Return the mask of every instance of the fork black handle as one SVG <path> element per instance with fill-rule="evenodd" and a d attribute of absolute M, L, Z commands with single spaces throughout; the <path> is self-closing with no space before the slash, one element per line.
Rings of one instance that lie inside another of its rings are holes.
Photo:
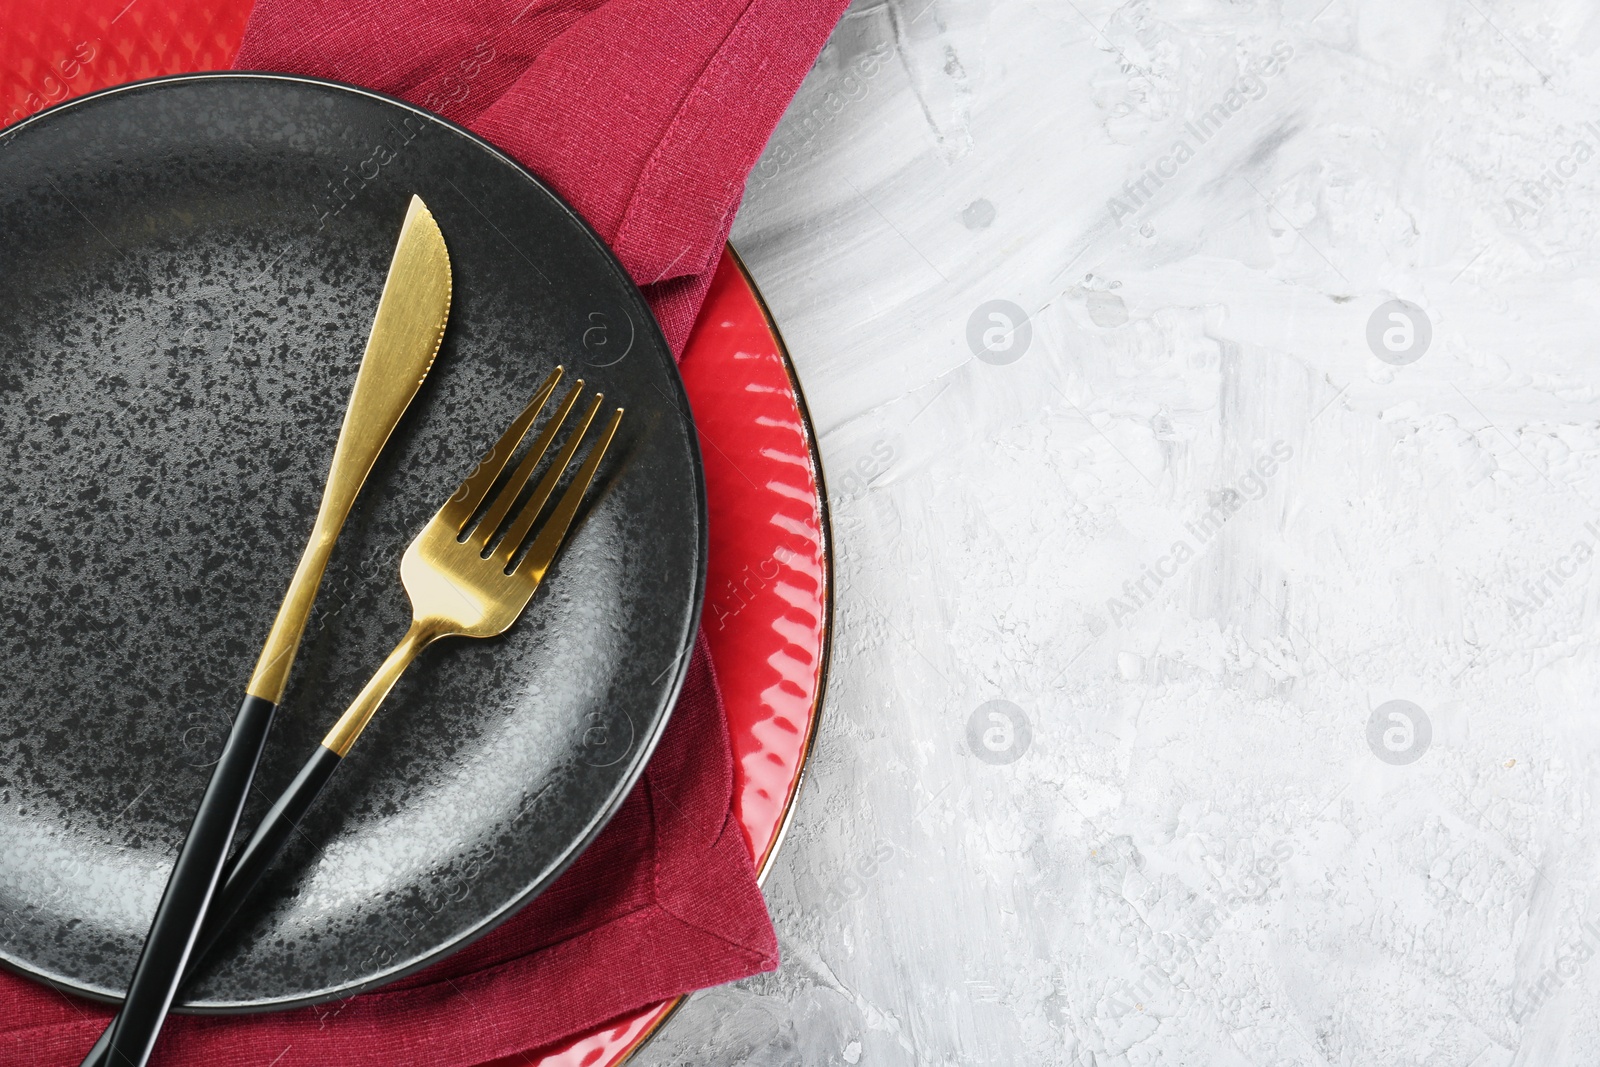
<path fill-rule="evenodd" d="M 264 817 L 246 844 L 226 866 L 221 888 L 217 890 L 178 986 L 182 987 L 215 947 L 275 858 L 293 834 L 316 798 L 342 761 L 340 755 L 320 744 L 317 750 Z M 102 1034 L 83 1062 L 83 1067 L 111 1067 L 114 1061 L 108 1056 L 115 1020 Z"/>
<path fill-rule="evenodd" d="M 299 825 L 319 793 L 342 761 L 340 755 L 319 744 L 316 751 L 263 818 L 246 844 L 229 864 L 223 885 L 207 915 L 185 976 L 193 972 L 207 957 L 227 928 L 238 915 L 247 899 Z"/>
<path fill-rule="evenodd" d="M 109 1027 L 108 1067 L 144 1067 L 161 1025 L 171 1005 L 217 887 L 277 705 L 258 696 L 247 696 L 241 705 L 170 876 L 135 969 L 122 1011 Z"/>

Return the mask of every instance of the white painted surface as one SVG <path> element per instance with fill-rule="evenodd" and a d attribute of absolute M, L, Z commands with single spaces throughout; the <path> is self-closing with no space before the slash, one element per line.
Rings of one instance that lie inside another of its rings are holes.
<path fill-rule="evenodd" d="M 887 0 L 853 7 L 767 150 L 734 233 L 787 337 L 815 417 L 834 498 L 838 593 L 832 684 L 810 780 L 768 890 L 786 961 L 779 972 L 697 996 L 640 1059 L 647 1064 L 1404 1064 L 1544 1067 L 1600 1064 L 1600 776 L 1600 367 L 1600 211 L 1600 10 L 1579 0 L 1335 0 L 1036 3 Z M 1393 298 L 1422 307 L 1432 340 L 1416 362 L 1396 366 L 1369 348 L 1368 319 Z M 974 358 L 968 320 L 993 299 L 1020 304 L 1029 318 L 1000 360 Z"/>

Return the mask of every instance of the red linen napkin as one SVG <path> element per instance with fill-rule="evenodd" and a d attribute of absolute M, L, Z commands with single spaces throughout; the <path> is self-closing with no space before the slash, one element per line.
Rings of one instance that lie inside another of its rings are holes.
<path fill-rule="evenodd" d="M 746 176 L 846 1 L 710 0 L 682 6 L 643 0 L 401 0 L 385 3 L 260 0 L 236 66 L 332 77 L 404 97 L 464 124 L 522 161 L 570 200 L 610 244 L 643 288 L 675 352 L 681 353 L 722 249 Z M 602 835 L 551 889 L 485 939 L 413 978 L 340 1003 L 272 1015 L 224 1019 L 184 1016 L 171 1019 L 156 1052 L 164 1064 L 410 1064 L 462 1067 L 539 1048 L 673 996 L 775 967 L 778 950 L 740 827 L 731 812 L 732 763 L 716 679 L 702 638 L 695 651 L 682 697 L 644 778 Z M 75 1064 L 103 1028 L 108 1011 L 0 972 L 0 1064 Z"/>
<path fill-rule="evenodd" d="M 748 173 L 844 8 L 844 0 L 268 0 L 259 0 L 251 18 L 235 67 L 330 77 L 390 93 L 445 115 L 493 142 L 547 181 L 593 225 L 644 290 L 674 351 L 681 354 L 728 234 Z"/>

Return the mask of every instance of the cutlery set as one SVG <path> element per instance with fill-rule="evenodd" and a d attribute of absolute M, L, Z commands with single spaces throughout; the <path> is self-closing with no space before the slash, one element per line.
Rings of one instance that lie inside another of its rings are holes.
<path fill-rule="evenodd" d="M 213 949 L 404 671 L 430 643 L 447 636 L 486 638 L 505 633 L 525 609 L 553 564 L 624 414 L 618 407 L 591 436 L 604 399 L 596 392 L 585 404 L 581 379 L 566 391 L 520 460 L 516 453 L 559 387 L 565 371 L 558 366 L 487 454 L 412 541 L 401 560 L 400 577 L 413 607 L 413 621 L 398 643 L 232 859 L 228 855 L 278 704 L 282 699 L 328 560 L 351 508 L 386 443 L 432 367 L 448 320 L 452 293 L 451 261 L 438 226 L 421 199 L 412 197 L 342 425 L 317 517 L 161 898 L 119 1013 L 84 1060 L 84 1067 L 139 1067 L 148 1061 L 161 1027 L 185 979 Z M 579 461 L 586 437 L 593 440 Z"/>

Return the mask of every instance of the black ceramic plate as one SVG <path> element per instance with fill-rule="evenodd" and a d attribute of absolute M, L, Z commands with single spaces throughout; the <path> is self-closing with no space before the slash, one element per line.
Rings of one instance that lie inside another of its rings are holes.
<path fill-rule="evenodd" d="M 245 819 L 253 824 L 406 627 L 410 608 L 397 578 L 398 555 L 559 361 L 628 412 L 562 558 L 519 623 L 500 640 L 440 642 L 406 675 L 330 785 L 241 926 L 234 953 L 205 970 L 189 994 L 192 1009 L 226 1011 L 274 1008 L 350 995 L 439 959 L 515 912 L 573 859 L 620 803 L 657 740 L 686 668 L 703 584 L 705 518 L 697 443 L 673 359 L 633 284 L 590 229 L 527 171 L 461 129 L 385 97 L 314 80 L 258 75 L 200 75 L 143 83 L 64 104 L 0 136 L 0 960 L 24 972 L 91 995 L 114 996 L 124 987 L 178 847 L 310 526 L 408 197 L 421 194 L 442 227 L 454 264 L 455 306 L 436 366 L 374 472 L 336 549 Z"/>

